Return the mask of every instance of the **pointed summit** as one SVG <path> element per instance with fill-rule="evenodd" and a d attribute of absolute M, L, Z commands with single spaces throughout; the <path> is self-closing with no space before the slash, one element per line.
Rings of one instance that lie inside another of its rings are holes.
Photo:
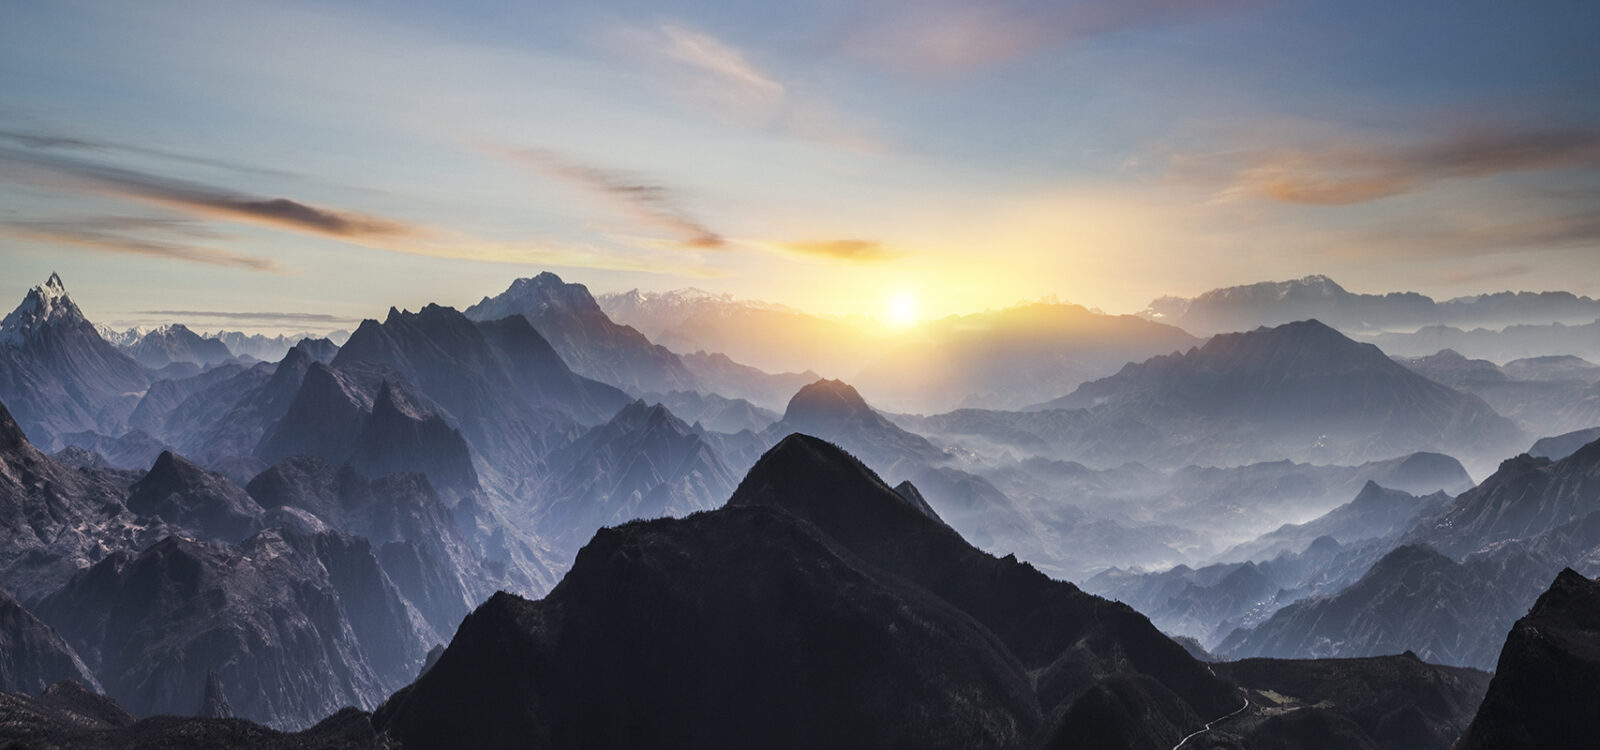
<path fill-rule="evenodd" d="M 18 306 L 0 322 L 0 343 L 15 348 L 21 348 L 40 337 L 43 328 L 57 323 L 77 323 L 86 322 L 81 312 L 69 296 L 59 276 L 53 272 L 45 283 L 32 287 Z"/>
<path fill-rule="evenodd" d="M 223 719 L 234 718 L 235 714 L 224 690 L 222 683 L 215 670 L 208 670 L 201 703 L 196 715 L 201 718 Z"/>
<path fill-rule="evenodd" d="M 858 459 L 836 445 L 809 435 L 793 432 L 760 458 L 728 501 L 728 506 L 776 506 L 845 539 L 864 537 L 889 540 L 938 526 L 955 537 L 920 500 L 920 493 L 898 493 Z"/>

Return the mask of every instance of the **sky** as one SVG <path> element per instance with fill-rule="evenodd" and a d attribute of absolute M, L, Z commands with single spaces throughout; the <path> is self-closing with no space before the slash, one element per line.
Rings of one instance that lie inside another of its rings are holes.
<path fill-rule="evenodd" d="M 0 1 L 0 300 L 16 299 L 56 270 L 91 320 L 120 325 L 181 321 L 199 329 L 326 330 L 431 302 L 464 307 L 544 269 L 599 292 L 693 287 L 825 313 L 928 318 L 1054 297 L 1117 313 L 1136 312 L 1157 296 L 1324 273 L 1355 292 L 1415 290 L 1440 298 L 1507 289 L 1600 292 L 1600 3 L 1583 0 L 1272 0 L 1056 2 L 529 3 L 504 0 L 315 2 Z"/>

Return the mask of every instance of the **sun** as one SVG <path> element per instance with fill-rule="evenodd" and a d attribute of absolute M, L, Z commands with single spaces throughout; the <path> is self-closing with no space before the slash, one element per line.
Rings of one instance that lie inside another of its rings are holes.
<path fill-rule="evenodd" d="M 918 321 L 918 306 L 916 297 L 913 293 L 904 291 L 893 294 L 885 300 L 885 322 L 891 329 L 901 329 L 912 325 Z"/>

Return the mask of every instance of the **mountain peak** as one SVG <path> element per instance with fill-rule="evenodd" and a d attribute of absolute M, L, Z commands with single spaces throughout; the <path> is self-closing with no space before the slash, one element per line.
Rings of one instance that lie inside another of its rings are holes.
<path fill-rule="evenodd" d="M 899 533 L 925 526 L 931 520 L 942 528 L 942 523 L 912 499 L 892 489 L 874 472 L 858 459 L 839 447 L 822 439 L 801 433 L 791 433 L 760 458 L 728 501 L 729 506 L 777 506 L 832 533 L 847 528 L 859 533 L 882 533 L 885 540 Z"/>
<path fill-rule="evenodd" d="M 46 326 L 58 323 L 78 323 L 86 322 L 81 312 L 69 296 L 58 274 L 52 273 L 47 281 L 31 288 L 17 307 L 0 322 L 0 343 L 15 348 L 21 348 Z"/>
<path fill-rule="evenodd" d="M 821 379 L 801 388 L 791 399 L 786 409 L 784 420 L 806 422 L 817 420 L 835 420 L 847 418 L 872 411 L 854 387 L 840 380 Z"/>

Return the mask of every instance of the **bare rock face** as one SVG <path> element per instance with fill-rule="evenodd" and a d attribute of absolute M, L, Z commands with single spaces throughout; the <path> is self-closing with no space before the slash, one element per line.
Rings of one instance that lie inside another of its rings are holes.
<path fill-rule="evenodd" d="M 127 503 L 130 510 L 144 516 L 159 516 L 171 525 L 193 530 L 202 539 L 231 542 L 240 541 L 258 529 L 262 509 L 246 492 L 223 475 L 208 471 L 169 451 L 161 454 L 146 475 L 131 486 Z"/>
<path fill-rule="evenodd" d="M 281 728 L 303 728 L 347 705 L 372 706 L 413 677 L 435 635 L 398 594 L 366 540 L 335 532 L 281 526 L 261 531 L 233 548 L 171 536 L 141 552 L 117 552 L 72 579 L 64 588 L 46 597 L 37 608 L 42 619 L 53 624 L 99 676 L 108 694 L 138 715 L 192 715 L 213 673 L 237 715 Z"/>
<path fill-rule="evenodd" d="M 61 680 L 72 680 L 96 690 L 100 689 L 99 683 L 75 651 L 55 631 L 24 608 L 7 592 L 0 588 L 0 691 L 36 693 Z"/>
<path fill-rule="evenodd" d="M 1600 709 L 1600 583 L 1565 568 L 1527 614 L 1513 625 L 1502 649 L 1495 674 L 1477 714 L 1458 746 L 1461 750 L 1520 749 L 1562 750 L 1592 747 L 1595 741 L 1593 718 Z"/>

